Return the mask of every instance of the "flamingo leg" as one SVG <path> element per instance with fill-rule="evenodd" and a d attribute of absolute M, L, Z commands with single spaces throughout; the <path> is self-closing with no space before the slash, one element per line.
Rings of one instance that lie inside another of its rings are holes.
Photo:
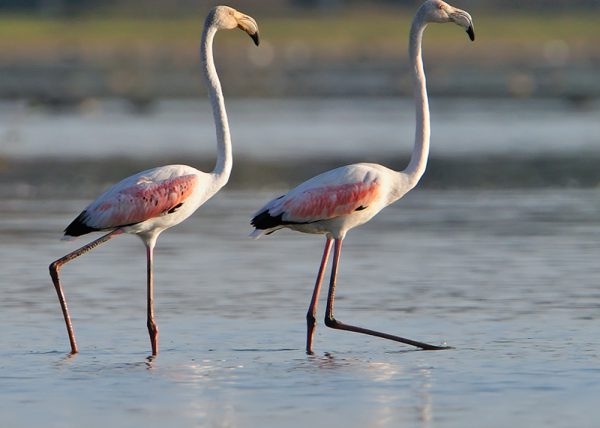
<path fill-rule="evenodd" d="M 307 321 L 307 331 L 306 354 L 313 355 L 312 345 L 316 324 L 316 312 L 324 273 L 328 260 L 333 240 L 331 238 L 327 238 L 321 262 L 316 281 L 311 300 L 306 317 Z"/>
<path fill-rule="evenodd" d="M 334 318 L 334 300 L 337 274 L 342 244 L 342 239 L 336 239 L 335 242 L 333 262 L 325 317 L 325 322 L 326 326 L 336 329 L 350 331 L 369 335 L 383 338 L 407 344 L 426 350 L 436 350 L 451 349 L 451 347 L 445 347 L 432 345 L 393 335 L 342 323 Z"/>
<path fill-rule="evenodd" d="M 154 244 L 146 245 L 147 259 L 147 326 L 150 338 L 152 350 L 152 356 L 156 356 L 158 353 L 158 329 L 154 317 L 154 289 L 153 266 L 153 256 Z"/>
<path fill-rule="evenodd" d="M 71 347 L 71 354 L 76 354 L 78 351 L 71 319 L 63 289 L 60 283 L 59 274 L 60 270 L 63 265 L 88 252 L 118 235 L 124 232 L 120 229 L 117 229 L 84 246 L 51 263 L 49 267 L 51 277 L 55 287 L 62 310 L 68 334 Z"/>

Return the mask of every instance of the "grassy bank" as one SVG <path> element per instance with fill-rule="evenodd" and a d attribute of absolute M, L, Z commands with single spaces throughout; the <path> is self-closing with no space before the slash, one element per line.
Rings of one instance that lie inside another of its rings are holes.
<path fill-rule="evenodd" d="M 99 54 L 114 50 L 183 49 L 195 46 L 200 30 L 201 16 L 161 19 L 142 19 L 111 17 L 91 17 L 76 19 L 48 19 L 20 16 L 0 16 L 0 56 L 3 60 L 30 55 L 51 55 L 61 50 Z M 410 18 L 408 14 L 352 11 L 344 14 L 316 16 L 305 15 L 284 17 L 258 17 L 263 40 L 275 49 L 298 43 L 306 44 L 315 56 L 350 56 L 358 53 L 369 56 L 387 55 L 403 46 L 408 30 Z M 600 34 L 597 29 L 600 21 L 600 11 L 576 15 L 475 15 L 477 45 L 468 54 L 492 58 L 512 53 L 517 55 L 537 49 L 546 42 L 560 40 L 580 55 L 597 56 L 600 52 Z M 428 32 L 426 43 L 439 52 L 464 50 L 465 41 L 461 34 L 434 25 Z M 239 44 L 239 38 L 228 34 L 220 37 L 220 44 Z M 494 47 L 494 52 L 485 47 Z"/>
<path fill-rule="evenodd" d="M 198 76 L 198 43 L 203 17 L 192 14 L 186 17 L 148 18 L 143 19 L 111 15 L 66 19 L 48 19 L 20 16 L 0 16 L 0 98 L 26 98 L 59 103 L 71 103 L 92 97 L 122 97 L 143 103 L 160 97 L 184 97 L 199 93 L 203 87 Z M 412 13 L 353 9 L 342 14 L 258 16 L 262 41 L 260 48 L 256 48 L 237 31 L 224 32 L 218 36 L 216 54 L 221 74 L 231 94 L 250 96 L 363 96 L 403 96 L 411 93 L 410 83 L 406 77 L 406 41 Z M 454 96 L 556 96 L 583 101 L 600 96 L 597 71 L 600 67 L 600 35 L 597 30 L 600 12 L 568 15 L 534 14 L 506 15 L 480 13 L 474 11 L 476 42 L 471 44 L 463 32 L 453 26 L 431 25 L 425 40 L 426 62 L 432 77 L 430 88 L 433 94 Z"/>

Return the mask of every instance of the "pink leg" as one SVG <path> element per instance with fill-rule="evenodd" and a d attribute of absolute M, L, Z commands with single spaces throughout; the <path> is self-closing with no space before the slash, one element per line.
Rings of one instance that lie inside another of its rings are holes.
<path fill-rule="evenodd" d="M 327 264 L 332 244 L 332 238 L 327 238 L 319 270 L 308 311 L 306 316 L 307 322 L 307 335 L 306 350 L 307 354 L 311 355 L 313 354 L 312 347 L 313 340 L 316 323 L 316 313 L 321 286 L 324 274 L 324 271 Z"/>
<path fill-rule="evenodd" d="M 428 344 L 412 340 L 397 336 L 371 330 L 342 323 L 336 320 L 333 313 L 334 305 L 334 299 L 337 274 L 342 244 L 342 239 L 335 239 L 334 256 L 330 281 L 330 286 L 328 295 L 325 319 L 325 324 L 329 327 L 337 329 L 361 333 L 396 341 L 417 347 L 426 350 L 435 350 L 452 349 L 449 347 L 442 347 Z"/>
<path fill-rule="evenodd" d="M 154 319 L 154 292 L 153 269 L 153 254 L 154 244 L 146 245 L 147 257 L 147 326 L 150 338 L 152 350 L 152 356 L 156 356 L 158 353 L 158 329 Z"/>
<path fill-rule="evenodd" d="M 116 236 L 123 233 L 121 229 L 117 229 L 86 245 L 66 255 L 50 264 L 49 268 L 51 277 L 53 281 L 62 310 L 65 321 L 71 347 L 71 354 L 77 354 L 78 350 L 72 325 L 70 316 L 67 305 L 65 296 L 60 282 L 59 275 L 60 270 L 63 265 L 84 254 L 104 243 Z"/>

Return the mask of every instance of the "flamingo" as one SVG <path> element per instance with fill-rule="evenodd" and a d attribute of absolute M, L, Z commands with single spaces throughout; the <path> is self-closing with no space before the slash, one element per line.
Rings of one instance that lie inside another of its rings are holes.
<path fill-rule="evenodd" d="M 349 230 L 367 222 L 384 208 L 399 199 L 416 186 L 425 171 L 429 151 L 430 133 L 429 111 L 425 76 L 422 59 L 422 36 L 428 23 L 443 23 L 452 22 L 464 28 L 472 42 L 474 38 L 472 18 L 468 13 L 439 0 L 427 0 L 417 11 L 412 22 L 409 39 L 409 53 L 415 90 L 416 112 L 416 128 L 414 148 L 408 166 L 402 171 L 398 172 L 378 164 L 360 163 L 339 167 L 316 176 L 299 185 L 284 195 L 272 200 L 257 211 L 251 221 L 254 230 L 250 235 L 256 238 L 283 228 L 311 234 L 325 234 L 326 242 L 307 314 L 306 354 L 313 354 L 313 341 L 316 325 L 315 317 L 324 273 L 333 243 L 335 243 L 325 317 L 326 326 L 336 329 L 356 332 L 392 340 L 427 350 L 447 349 L 448 347 L 432 345 L 343 323 L 334 318 L 334 300 L 337 275 L 343 240 Z"/>
<path fill-rule="evenodd" d="M 51 263 L 49 269 L 62 309 L 71 347 L 71 354 L 76 354 L 78 349 L 64 293 L 59 278 L 60 269 L 65 264 L 123 233 L 134 234 L 141 238 L 146 248 L 147 264 L 147 323 L 153 356 L 158 355 L 158 329 L 154 317 L 153 252 L 157 239 L 161 232 L 184 221 L 226 184 L 232 170 L 232 155 L 231 140 L 223 93 L 214 63 L 212 46 L 216 31 L 239 28 L 247 33 L 258 46 L 259 36 L 257 23 L 253 18 L 227 6 L 217 6 L 207 14 L 201 39 L 201 56 L 202 72 L 208 88 L 215 122 L 218 151 L 216 165 L 212 172 L 206 173 L 186 165 L 169 165 L 146 170 L 127 178 L 112 186 L 85 208 L 65 230 L 63 239 L 69 240 L 91 232 L 110 231 L 105 235 Z"/>

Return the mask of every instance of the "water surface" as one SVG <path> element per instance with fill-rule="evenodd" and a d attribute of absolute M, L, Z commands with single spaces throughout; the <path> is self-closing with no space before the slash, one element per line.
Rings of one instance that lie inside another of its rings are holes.
<path fill-rule="evenodd" d="M 2 298 L 0 302 L 0 425 L 8 427 L 121 426 L 300 427 L 311 426 L 381 427 L 415 426 L 426 427 L 504 426 L 551 427 L 595 427 L 599 418 L 600 370 L 598 259 L 600 252 L 600 191 L 568 189 L 436 191 L 420 189 L 382 212 L 376 219 L 348 235 L 341 264 L 336 315 L 340 320 L 420 340 L 455 346 L 451 351 L 425 352 L 381 339 L 327 329 L 322 324 L 322 301 L 313 357 L 304 355 L 305 315 L 324 239 L 283 231 L 259 241 L 248 240 L 248 218 L 259 205 L 277 192 L 223 192 L 186 222 L 162 235 L 156 253 L 156 306 L 162 352 L 154 362 L 148 362 L 149 344 L 145 324 L 145 264 L 143 247 L 136 237 L 123 236 L 64 267 L 62 274 L 81 353 L 67 359 L 68 340 L 46 265 L 86 241 L 59 242 L 60 231 L 88 201 L 49 198 L 4 200 L 0 208 L 0 259 L 2 263 Z"/>
<path fill-rule="evenodd" d="M 600 253 L 599 128 L 597 103 L 577 106 L 556 100 L 432 99 L 432 158 L 425 179 L 418 188 L 366 225 L 351 232 L 344 244 L 335 315 L 343 321 L 435 344 L 450 344 L 454 350 L 427 353 L 385 340 L 324 328 L 322 301 L 313 357 L 304 355 L 305 314 L 324 242 L 323 238 L 284 231 L 257 241 L 248 239 L 249 219 L 256 209 L 291 182 L 345 161 L 372 160 L 400 168 L 412 146 L 414 120 L 411 100 L 381 99 L 228 100 L 236 160 L 231 185 L 185 222 L 161 236 L 156 252 L 156 306 L 161 352 L 156 361 L 148 362 L 149 344 L 145 323 L 145 263 L 143 246 L 136 237 L 123 236 L 64 267 L 62 274 L 81 354 L 67 358 L 68 341 L 59 307 L 48 273 L 48 263 L 88 241 L 59 242 L 60 232 L 104 187 L 137 169 L 172 162 L 214 162 L 214 131 L 207 102 L 162 101 L 145 114 L 135 113 L 117 101 L 89 101 L 76 110 L 58 111 L 12 103 L 0 103 L 0 291 L 0 427 L 128 426 L 295 427 L 317 426 L 374 427 L 418 426 L 423 427 L 595 427 L 599 419 L 600 367 L 598 257 Z"/>
<path fill-rule="evenodd" d="M 215 148 L 214 127 L 208 99 L 191 101 L 175 100 L 158 102 L 145 115 L 134 112 L 123 102 L 91 100 L 75 110 L 57 111 L 15 103 L 0 103 L 0 155 L 10 157 L 53 157 L 72 158 L 117 156 L 139 158 L 171 157 L 175 155 L 214 156 Z M 227 99 L 227 106 L 236 157 L 275 160 L 313 157 L 367 156 L 382 160 L 387 156 L 411 153 L 414 137 L 414 101 L 406 98 L 346 98 L 310 99 Z M 600 152 L 600 120 L 600 102 L 593 100 L 582 106 L 560 99 L 436 98 L 431 99 L 432 137 L 432 156 L 455 156 L 466 158 L 477 154 L 523 156 L 554 154 Z"/>

